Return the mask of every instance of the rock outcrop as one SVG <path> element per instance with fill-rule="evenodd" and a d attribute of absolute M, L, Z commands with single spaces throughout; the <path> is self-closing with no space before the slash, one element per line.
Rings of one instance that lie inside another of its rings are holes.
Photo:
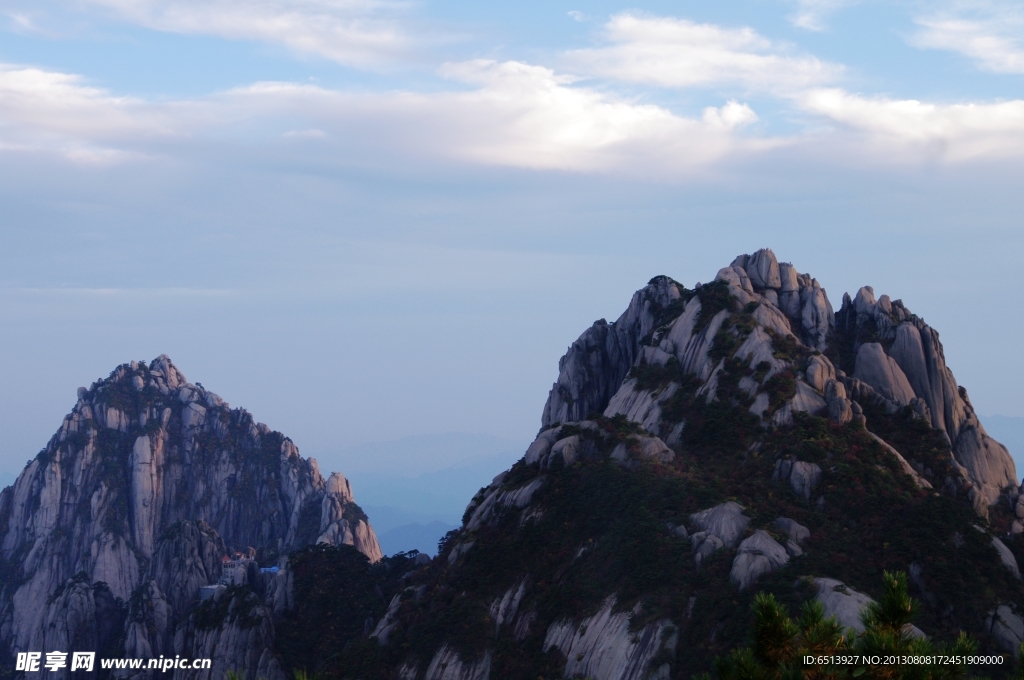
<path fill-rule="evenodd" d="M 189 383 L 165 355 L 148 364 L 136 361 L 118 367 L 109 377 L 79 390 L 77 403 L 45 448 L 28 464 L 13 486 L 0 493 L 0 552 L 10 576 L 0 588 L 0 641 L 12 653 L 52 648 L 47 636 L 103 636 L 119 615 L 128 654 L 143 657 L 181 652 L 176 637 L 202 587 L 221 578 L 221 560 L 232 551 L 281 555 L 316 540 L 354 545 L 373 561 L 382 556 L 375 535 L 340 474 L 325 482 L 314 460 L 302 458 L 293 442 L 199 385 Z M 191 651 L 204 650 L 260 668 L 257 657 L 273 643 L 272 622 L 268 632 L 214 630 L 192 633 Z M 245 639 L 243 646 L 229 653 L 226 648 Z"/>
<path fill-rule="evenodd" d="M 777 570 L 789 562 L 789 556 L 785 548 L 776 541 L 766 532 L 762 530 L 757 530 L 749 537 L 740 543 L 730 573 L 730 580 L 741 590 L 747 589 L 763 576 Z"/>
<path fill-rule="evenodd" d="M 210 670 L 179 670 L 175 672 L 175 680 L 209 680 L 226 677 L 227 671 L 234 671 L 246 680 L 286 680 L 287 677 L 274 654 L 275 633 L 271 613 L 253 593 L 228 589 L 203 602 L 184 627 L 179 628 L 175 636 L 175 653 L 187 658 L 208 658 L 214 660 Z"/>
<path fill-rule="evenodd" d="M 865 594 L 850 588 L 840 581 L 828 578 L 814 578 L 813 583 L 816 590 L 815 599 L 822 604 L 825 616 L 835 618 L 845 629 L 851 629 L 858 634 L 864 632 L 865 628 L 862 618 L 865 609 L 875 601 Z M 910 626 L 910 633 L 915 637 L 927 637 L 917 626 Z"/>
<path fill-rule="evenodd" d="M 650 678 L 667 678 L 669 669 L 666 663 L 664 669 L 650 669 L 651 662 L 662 649 L 673 656 L 677 642 L 676 627 L 670 620 L 659 620 L 634 633 L 630 632 L 630 617 L 628 612 L 613 613 L 614 598 L 608 598 L 599 612 L 576 623 L 572 621 L 557 622 L 548 629 L 544 642 L 545 650 L 555 646 L 568 659 L 563 677 L 584 677 L 596 680 L 646 680 Z"/>
<path fill-rule="evenodd" d="M 456 651 L 451 649 L 447 646 L 443 646 L 435 655 L 428 666 L 423 680 L 488 680 L 490 676 L 491 656 L 490 652 L 486 652 L 482 658 L 474 661 L 464 662 L 459 656 Z"/>
<path fill-rule="evenodd" d="M 790 557 L 797 557 L 803 554 L 802 545 L 810 536 L 810 532 L 808 528 L 789 518 L 783 517 L 779 517 L 773 523 L 773 527 L 784 535 L 786 539 L 785 548 Z"/>
<path fill-rule="evenodd" d="M 772 481 L 788 481 L 795 495 L 806 501 L 810 500 L 812 493 L 819 483 L 822 475 L 822 470 L 817 464 L 800 461 L 785 460 L 779 459 L 776 464 L 773 474 Z"/>
<path fill-rule="evenodd" d="M 690 516 L 690 521 L 698 531 L 719 538 L 724 546 L 728 548 L 734 548 L 738 545 L 739 541 L 750 521 L 743 513 L 743 507 L 734 501 L 729 501 L 720 505 L 703 510 Z"/>
<path fill-rule="evenodd" d="M 1010 654 L 1016 654 L 1024 640 L 1024 619 L 1014 611 L 1012 607 L 1005 605 L 1001 605 L 989 613 L 985 623 L 986 632 L 991 635 L 1001 649 Z"/>
<path fill-rule="evenodd" d="M 984 515 L 1005 489 L 1017 486 L 1015 466 L 1005 447 L 987 435 L 976 415 L 964 388 L 959 386 L 947 365 L 938 333 L 906 308 L 901 300 L 892 301 L 885 294 L 876 301 L 873 288 L 866 286 L 860 289 L 853 300 L 845 296 L 841 310 L 836 315 L 837 332 L 847 340 L 856 357 L 852 376 L 844 380 L 847 389 L 862 398 L 878 399 L 892 409 L 908 407 L 944 434 L 951 447 L 954 460 L 972 484 L 968 490 L 977 510 Z"/>
<path fill-rule="evenodd" d="M 612 324 L 600 319 L 574 342 L 559 363 L 559 377 L 551 390 L 542 415 L 542 423 L 545 428 L 555 423 L 582 421 L 591 414 L 603 411 L 634 363 L 641 339 L 647 335 L 681 302 L 683 288 L 667 277 L 657 277 L 634 295 L 626 311 Z"/>

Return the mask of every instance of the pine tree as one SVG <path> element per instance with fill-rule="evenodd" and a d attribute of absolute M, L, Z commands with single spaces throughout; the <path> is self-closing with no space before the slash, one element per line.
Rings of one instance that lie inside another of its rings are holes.
<path fill-rule="evenodd" d="M 825 618 L 821 604 L 816 601 L 806 602 L 796 623 L 791 619 L 785 607 L 771 594 L 759 593 L 754 600 L 753 645 L 735 650 L 714 664 L 718 680 L 837 680 L 841 678 L 863 678 L 867 680 L 957 680 L 968 676 L 968 668 L 963 665 L 934 663 L 938 655 L 969 656 L 976 652 L 977 644 L 963 632 L 951 646 L 936 644 L 915 633 L 912 624 L 918 612 L 918 603 L 909 595 L 907 574 L 900 572 L 884 572 L 884 593 L 880 602 L 870 604 L 861 617 L 866 629 L 859 635 L 846 630 L 833 618 Z M 831 656 L 881 657 L 924 657 L 932 663 L 826 665 L 804 664 L 805 657 Z M 1020 664 L 1014 680 L 1024 680 L 1024 644 L 1020 651 Z M 702 680 L 711 680 L 706 674 Z"/>

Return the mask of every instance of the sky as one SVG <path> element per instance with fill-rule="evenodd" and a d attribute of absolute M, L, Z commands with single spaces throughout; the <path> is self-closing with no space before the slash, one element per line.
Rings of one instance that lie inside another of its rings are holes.
<path fill-rule="evenodd" d="M 834 306 L 865 284 L 898 299 L 940 331 L 948 362 L 980 414 L 1024 417 L 1018 283 L 1024 251 L 1024 10 L 1018 2 L 785 0 L 627 4 L 562 2 L 472 3 L 453 0 L 0 0 L 0 472 L 17 472 L 45 443 L 75 402 L 75 392 L 124 362 L 169 354 L 185 375 L 290 436 L 304 454 L 324 457 L 378 442 L 459 432 L 529 442 L 565 348 L 597 318 L 615 319 L 650 277 L 664 273 L 688 285 L 710 280 L 737 255 L 765 247 L 822 282 Z"/>

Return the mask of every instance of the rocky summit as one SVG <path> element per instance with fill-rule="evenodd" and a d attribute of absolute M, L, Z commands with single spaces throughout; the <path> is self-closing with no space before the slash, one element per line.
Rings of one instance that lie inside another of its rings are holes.
<path fill-rule="evenodd" d="M 214 658 L 213 671 L 175 671 L 174 676 L 222 678 L 226 670 L 239 670 L 247 679 L 286 677 L 274 650 L 274 610 L 287 607 L 288 552 L 313 543 L 352 546 L 373 563 L 382 557 L 373 529 L 353 498 L 349 482 L 338 472 L 324 480 L 314 459 L 304 459 L 292 441 L 199 385 L 189 383 L 167 356 L 149 362 L 133 362 L 118 367 L 110 376 L 78 391 L 78 401 L 44 449 L 25 468 L 14 485 L 0 493 L 0 544 L 3 578 L 0 587 L 0 641 L 8 661 L 20 651 L 96 651 L 101 656 Z M 67 667 L 49 675 L 67 676 Z M 204 589 L 208 600 L 199 606 Z"/>
<path fill-rule="evenodd" d="M 883 570 L 909 573 L 912 595 L 924 604 L 912 634 L 942 644 L 966 630 L 986 653 L 1013 653 L 1024 638 L 1024 591 L 1017 562 L 1024 550 L 1024 499 L 1009 452 L 987 434 L 946 362 L 938 333 L 902 303 L 865 286 L 835 309 L 819 281 L 762 250 L 738 257 L 710 281 L 690 289 L 666 276 L 657 276 L 636 294 L 615 322 L 597 321 L 569 346 L 542 412 L 540 432 L 519 462 L 477 493 L 466 509 L 462 527 L 443 540 L 436 559 L 407 573 L 371 630 L 347 639 L 321 637 L 343 653 L 309 659 L 326 677 L 449 680 L 568 678 L 627 680 L 685 678 L 712 669 L 714 660 L 750 641 L 753 595 L 766 590 L 792 610 L 814 600 L 854 634 L 865 629 L 860 614 L 883 595 Z"/>

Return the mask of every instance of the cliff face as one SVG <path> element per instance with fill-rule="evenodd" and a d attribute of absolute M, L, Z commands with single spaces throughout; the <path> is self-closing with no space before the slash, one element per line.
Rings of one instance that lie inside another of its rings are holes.
<path fill-rule="evenodd" d="M 607 680 L 689 677 L 708 668 L 713 658 L 746 641 L 752 595 L 764 587 L 788 602 L 818 598 L 851 620 L 859 620 L 859 607 L 879 593 L 883 568 L 911 572 L 917 595 L 927 603 L 921 629 L 940 638 L 967 629 L 988 649 L 1011 648 L 1024 596 L 1015 555 L 1024 554 L 1024 496 L 1017 490 L 1015 465 L 1004 447 L 988 436 L 945 361 L 938 333 L 903 305 L 864 287 L 835 313 L 825 290 L 815 279 L 763 250 L 737 258 L 710 282 L 690 290 L 665 276 L 638 291 L 616 323 L 597 322 L 568 348 L 542 413 L 542 429 L 520 462 L 477 494 L 466 509 L 462 530 L 448 538 L 434 563 L 408 575 L 408 590 L 395 597 L 371 634 L 389 661 L 378 668 L 382 678 L 590 677 Z M 835 583 L 836 592 L 861 594 L 842 603 L 799 584 Z M 355 666 L 379 657 L 354 650 L 339 663 Z"/>
<path fill-rule="evenodd" d="M 197 384 L 190 384 L 165 355 L 148 364 L 134 362 L 119 367 L 106 379 L 79 390 L 77 403 L 45 448 L 28 464 L 14 485 L 0 493 L 0 552 L 6 576 L 0 589 L 0 639 L 12 652 L 50 649 L 52 635 L 87 636 L 107 629 L 109 601 L 129 603 L 122 613 L 129 652 L 141 656 L 172 653 L 177 627 L 185 621 L 202 585 L 215 583 L 221 575 L 220 559 L 230 550 L 256 549 L 270 559 L 315 541 L 353 545 L 374 561 L 382 556 L 374 534 L 341 474 L 324 481 L 315 460 L 302 458 L 293 442 Z M 58 632 L 50 622 L 57 617 L 66 620 Z M 62 607 L 78 612 L 70 618 L 58 613 Z"/>

